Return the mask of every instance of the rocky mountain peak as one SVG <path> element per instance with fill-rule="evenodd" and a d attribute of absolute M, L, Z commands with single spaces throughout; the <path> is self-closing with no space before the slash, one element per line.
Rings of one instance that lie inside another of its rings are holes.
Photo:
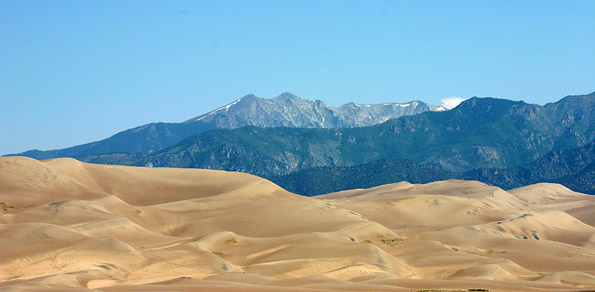
<path fill-rule="evenodd" d="M 274 98 L 277 99 L 302 99 L 297 96 L 291 93 L 287 92 L 283 92 L 283 93 L 276 97 Z"/>
<path fill-rule="evenodd" d="M 210 123 L 214 123 L 216 128 L 236 128 L 246 126 L 271 127 L 294 127 L 317 128 L 357 127 L 373 125 L 404 116 L 417 114 L 428 111 L 441 111 L 441 107 L 429 105 L 418 100 L 403 104 L 394 103 L 374 104 L 375 105 L 349 103 L 340 107 L 332 107 L 319 100 L 310 100 L 301 98 L 289 92 L 285 92 L 271 99 L 263 99 L 250 94 L 225 106 L 187 121 L 192 122 L 200 121 Z"/>

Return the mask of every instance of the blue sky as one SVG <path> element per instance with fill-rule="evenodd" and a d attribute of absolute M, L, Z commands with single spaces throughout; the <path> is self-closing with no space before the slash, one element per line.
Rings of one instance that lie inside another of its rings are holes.
<path fill-rule="evenodd" d="M 151 122 L 179 122 L 221 106 L 249 93 L 268 99 L 287 91 L 307 99 L 319 99 L 335 106 L 349 102 L 364 103 L 405 102 L 416 99 L 436 104 L 449 97 L 491 96 L 544 104 L 572 94 L 586 94 L 595 90 L 595 1 L 212 1 L 0 1 L 0 154 L 7 154 L 36 148 L 44 150 L 66 147 L 102 139 L 122 130 Z"/>

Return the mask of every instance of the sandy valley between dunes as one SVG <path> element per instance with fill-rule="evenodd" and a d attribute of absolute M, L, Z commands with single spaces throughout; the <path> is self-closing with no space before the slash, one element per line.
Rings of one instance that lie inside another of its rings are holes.
<path fill-rule="evenodd" d="M 264 179 L 249 174 L 210 170 L 130 167 L 87 164 L 71 159 L 37 160 L 21 157 L 1 157 L 0 165 L 0 291 L 367 291 L 416 291 L 426 289 L 453 291 L 475 289 L 494 291 L 595 291 L 595 197 L 577 193 L 557 184 L 539 184 L 508 191 L 473 181 L 449 180 L 420 185 L 403 182 L 366 189 L 344 191 L 311 198 L 295 195 Z"/>

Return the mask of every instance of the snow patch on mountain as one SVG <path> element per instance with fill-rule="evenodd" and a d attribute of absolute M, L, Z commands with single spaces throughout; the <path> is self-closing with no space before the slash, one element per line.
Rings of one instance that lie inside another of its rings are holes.
<path fill-rule="evenodd" d="M 447 110 L 443 107 L 427 104 L 417 100 L 405 103 L 361 104 L 350 103 L 337 107 L 330 106 L 318 100 L 309 100 L 298 97 L 290 93 L 284 93 L 274 98 L 268 99 L 259 98 L 253 95 L 248 95 L 225 106 L 187 121 L 185 122 L 200 122 L 213 123 L 216 128 L 223 128 L 232 129 L 246 126 L 269 127 L 335 128 L 348 128 L 374 125 L 403 116 L 415 115 L 428 111 L 440 111 Z M 234 110 L 230 111 L 233 105 Z"/>
<path fill-rule="evenodd" d="M 199 121 L 209 116 L 215 115 L 216 113 L 225 109 L 225 112 L 227 112 L 231 106 L 232 106 L 236 104 L 241 101 L 241 98 L 227 105 L 212 111 L 208 113 L 198 117 L 195 121 Z"/>

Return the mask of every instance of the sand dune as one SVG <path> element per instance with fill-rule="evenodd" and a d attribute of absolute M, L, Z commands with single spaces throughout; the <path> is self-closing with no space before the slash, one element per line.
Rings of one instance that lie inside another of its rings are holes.
<path fill-rule="evenodd" d="M 582 291 L 595 289 L 595 230 L 592 212 L 595 204 L 592 197 L 574 192 L 556 184 L 539 184 L 507 192 L 478 182 L 453 180 L 420 185 L 403 182 L 364 190 L 353 190 L 308 198 L 289 193 L 269 181 L 248 174 L 209 170 L 125 167 L 87 164 L 71 159 L 41 161 L 20 157 L 2 157 L 0 161 L 0 290 L 13 291 L 368 291 L 414 291 L 424 289 L 450 290 L 480 288 L 492 291 Z"/>
<path fill-rule="evenodd" d="M 537 211 L 550 210 L 557 210 L 564 211 L 587 224 L 595 227 L 595 216 L 592 214 L 595 209 L 595 196 L 574 192 L 562 185 L 549 183 L 541 183 L 511 190 L 510 193 L 529 204 L 532 209 Z"/>

